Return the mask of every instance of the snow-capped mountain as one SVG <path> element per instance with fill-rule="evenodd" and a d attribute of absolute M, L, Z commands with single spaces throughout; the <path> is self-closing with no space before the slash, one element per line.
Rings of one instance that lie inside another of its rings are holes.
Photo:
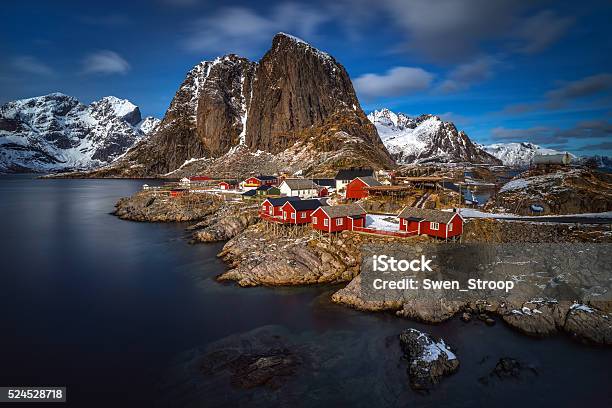
<path fill-rule="evenodd" d="M 412 118 L 402 113 L 395 113 L 387 109 L 382 109 L 369 113 L 368 118 L 376 127 L 380 137 L 389 152 L 399 164 L 422 163 L 445 163 L 462 162 L 496 164 L 502 164 L 499 160 L 481 149 L 472 142 L 465 132 L 457 130 L 453 123 L 442 121 L 439 117 L 427 114 Z"/>
<path fill-rule="evenodd" d="M 550 154 L 562 154 L 563 152 L 551 149 L 545 148 L 535 144 L 527 142 L 512 142 L 510 143 L 500 143 L 488 145 L 478 145 L 484 150 L 490 154 L 501 160 L 504 165 L 513 166 L 528 166 L 535 154 L 541 154 L 545 155 Z"/>
<path fill-rule="evenodd" d="M 127 100 L 109 96 L 85 106 L 75 98 L 59 93 L 53 93 L 48 95 L 13 101 L 0 106 L 0 172 L 47 172 L 94 168 L 108 163 L 124 153 L 157 126 L 160 120 L 150 117 L 142 119 L 139 108 Z"/>
<path fill-rule="evenodd" d="M 393 162 L 372 125 L 361 108 L 349 76 L 344 67 L 330 55 L 289 34 L 279 32 L 272 40 L 271 47 L 258 62 L 232 54 L 201 62 L 188 71 L 155 133 L 115 162 L 88 175 L 98 177 L 174 176 L 178 174 L 219 173 L 221 166 L 228 176 L 234 177 L 244 170 L 245 157 L 250 159 L 249 168 L 269 169 L 274 162 L 274 172 L 303 170 L 312 173 L 334 174 L 337 167 L 361 167 L 390 168 Z M 211 171 L 213 162 L 220 165 Z"/>

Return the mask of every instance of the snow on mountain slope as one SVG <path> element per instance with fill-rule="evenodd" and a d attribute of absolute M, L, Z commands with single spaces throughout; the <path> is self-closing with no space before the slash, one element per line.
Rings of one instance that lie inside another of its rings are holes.
<path fill-rule="evenodd" d="M 72 97 L 59 93 L 53 93 L 48 95 L 9 102 L 0 107 L 0 172 L 47 172 L 93 168 L 110 162 L 120 155 L 154 129 L 159 120 L 149 117 L 142 120 L 139 108 L 129 101 L 110 96 L 94 102 L 87 106 Z"/>
<path fill-rule="evenodd" d="M 413 118 L 401 113 L 397 114 L 387 109 L 373 111 L 367 117 L 376 127 L 380 137 L 389 152 L 399 164 L 422 163 L 443 163 L 462 162 L 496 164 L 500 164 L 500 161 L 475 145 L 463 131 L 458 131 L 453 123 L 442 121 L 439 117 L 432 115 L 423 115 Z"/>
<path fill-rule="evenodd" d="M 138 129 L 139 131 L 145 135 L 149 134 L 160 124 L 161 120 L 157 118 L 151 116 L 148 116 L 134 126 Z"/>
<path fill-rule="evenodd" d="M 483 146 L 478 145 L 484 150 L 502 161 L 504 165 L 513 166 L 528 166 L 535 154 L 557 154 L 564 153 L 551 149 L 543 148 L 535 144 L 527 142 L 514 142 L 510 143 L 500 143 Z"/>

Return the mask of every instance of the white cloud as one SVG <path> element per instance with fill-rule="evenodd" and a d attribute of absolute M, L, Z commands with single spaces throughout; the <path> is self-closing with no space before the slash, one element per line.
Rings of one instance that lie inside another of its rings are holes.
<path fill-rule="evenodd" d="M 410 67 L 394 67 L 382 75 L 371 73 L 365 74 L 355 79 L 354 83 L 358 93 L 363 97 L 367 99 L 371 99 L 379 97 L 387 97 L 405 95 L 429 88 L 434 77 L 434 75 L 420 68 Z"/>
<path fill-rule="evenodd" d="M 274 7 L 268 14 L 260 14 L 246 7 L 230 7 L 224 8 L 211 15 L 205 17 L 198 20 L 191 26 L 190 33 L 184 41 L 184 45 L 188 50 L 200 52 L 219 53 L 232 52 L 244 55 L 251 56 L 259 51 L 257 47 L 270 42 L 273 35 L 280 31 L 285 31 L 311 39 L 316 33 L 316 29 L 321 25 L 330 20 L 332 16 L 322 10 L 305 5 L 293 3 L 282 3 Z"/>
<path fill-rule="evenodd" d="M 42 76 L 51 76 L 55 74 L 55 72 L 52 68 L 35 57 L 31 56 L 24 55 L 13 58 L 13 66 L 19 71 L 24 73 Z"/>
<path fill-rule="evenodd" d="M 101 50 L 90 54 L 83 60 L 83 72 L 89 74 L 125 74 L 131 69 L 130 64 L 116 52 L 108 50 Z"/>

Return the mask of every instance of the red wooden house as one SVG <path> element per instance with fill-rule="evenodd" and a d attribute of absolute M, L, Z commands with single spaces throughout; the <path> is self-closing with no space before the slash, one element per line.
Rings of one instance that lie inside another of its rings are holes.
<path fill-rule="evenodd" d="M 362 199 L 368 197 L 368 191 L 364 188 L 369 187 L 379 186 L 383 185 L 371 176 L 367 176 L 365 177 L 357 177 L 347 184 L 346 189 L 346 199 Z"/>
<path fill-rule="evenodd" d="M 366 211 L 358 204 L 346 204 L 348 205 L 326 206 L 320 207 L 312 213 L 312 226 L 316 229 L 327 232 L 335 232 L 347 230 L 351 230 L 355 227 L 364 227 L 365 225 Z"/>
<path fill-rule="evenodd" d="M 264 201 L 261 205 L 259 211 L 260 218 L 273 217 L 277 217 L 280 219 L 282 216 L 282 212 L 281 207 L 289 201 L 298 201 L 301 199 L 298 197 L 281 197 L 277 198 L 269 198 Z"/>
<path fill-rule="evenodd" d="M 460 236 L 463 231 L 463 219 L 460 214 L 456 212 L 425 209 L 410 207 L 405 207 L 399 215 L 400 223 L 398 228 L 402 231 L 415 232 L 420 235 L 422 234 L 439 238 L 450 238 Z"/>
<path fill-rule="evenodd" d="M 268 176 L 260 175 L 258 176 L 252 176 L 245 179 L 243 183 L 244 187 L 258 187 L 263 185 L 267 185 L 274 186 L 278 185 L 278 178 L 274 176 Z"/>
<path fill-rule="evenodd" d="M 218 188 L 222 190 L 228 190 L 236 188 L 237 184 L 236 180 L 221 180 L 217 185 Z"/>
<path fill-rule="evenodd" d="M 323 204 L 317 199 L 309 199 L 307 200 L 298 200 L 294 201 L 292 200 L 288 201 L 281 207 L 282 215 L 282 222 L 292 224 L 305 224 L 311 222 L 311 216 L 313 212 Z"/>
<path fill-rule="evenodd" d="M 207 176 L 199 175 L 195 175 L 197 176 L 190 176 L 189 179 L 191 181 L 207 181 L 211 180 L 211 178 Z"/>
<path fill-rule="evenodd" d="M 317 189 L 318 197 L 328 197 L 329 195 L 329 191 L 327 187 L 322 187 L 318 186 Z"/>

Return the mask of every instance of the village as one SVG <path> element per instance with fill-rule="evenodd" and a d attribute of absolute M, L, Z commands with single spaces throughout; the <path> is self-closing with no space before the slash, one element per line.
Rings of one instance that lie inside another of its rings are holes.
<path fill-rule="evenodd" d="M 152 190 L 174 197 L 190 194 L 212 194 L 226 201 L 239 201 L 258 205 L 258 217 L 278 232 L 285 228 L 309 228 L 321 234 L 332 234 L 344 231 L 401 238 L 406 238 L 423 235 L 446 241 L 460 241 L 463 230 L 464 219 L 453 205 L 474 205 L 459 194 L 460 187 L 445 177 L 431 176 L 395 177 L 394 173 L 366 168 L 349 168 L 339 170 L 333 178 L 294 178 L 283 175 L 262 175 L 250 176 L 241 181 L 234 179 L 216 179 L 201 175 L 182 178 L 178 183 L 169 183 L 161 187 L 142 186 L 146 190 Z M 435 208 L 439 203 L 429 200 L 432 196 L 443 197 L 442 208 Z M 392 211 L 381 211 L 381 203 L 391 204 Z"/>

